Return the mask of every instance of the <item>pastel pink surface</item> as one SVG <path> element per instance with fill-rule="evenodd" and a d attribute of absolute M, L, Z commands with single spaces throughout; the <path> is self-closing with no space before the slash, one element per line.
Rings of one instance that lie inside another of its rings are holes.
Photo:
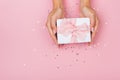
<path fill-rule="evenodd" d="M 119 15 L 120 11 L 118 10 L 120 6 L 119 4 L 120 2 L 119 0 L 93 0 L 91 1 L 92 5 L 92 7 L 96 10 L 100 20 L 100 23 L 97 34 L 94 41 L 94 44 L 90 46 L 87 46 L 87 44 L 81 44 L 77 45 L 77 44 L 62 46 L 61 48 L 57 48 L 56 46 L 50 37 L 45 25 L 48 13 L 51 10 L 52 6 L 51 0 L 0 0 L 0 80 L 120 80 L 120 47 L 119 49 L 120 40 L 119 36 L 120 32 L 120 21 L 120 17 Z M 76 12 L 67 12 L 67 17 L 75 17 L 80 16 L 76 13 L 78 12 L 80 12 L 72 5 L 73 1 L 78 1 L 76 0 L 68 0 L 66 3 L 67 7 L 68 6 L 67 2 L 68 2 L 73 6 L 72 8 L 74 11 L 75 8 Z"/>

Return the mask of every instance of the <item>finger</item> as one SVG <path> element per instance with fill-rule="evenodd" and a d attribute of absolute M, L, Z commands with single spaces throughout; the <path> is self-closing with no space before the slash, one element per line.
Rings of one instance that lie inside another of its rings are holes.
<path fill-rule="evenodd" d="M 94 28 L 96 21 L 95 16 L 96 15 L 92 14 L 90 16 L 90 27 L 91 29 Z"/>
<path fill-rule="evenodd" d="M 49 32 L 52 38 L 56 44 L 58 44 L 57 41 L 57 40 L 53 31 L 51 28 L 52 27 L 48 27 Z"/>
<path fill-rule="evenodd" d="M 94 15 L 91 13 L 89 17 L 90 17 L 90 29 L 91 33 L 90 31 L 91 37 L 91 42 L 88 42 L 88 46 L 90 46 L 92 43 L 92 38 L 93 40 L 92 35 L 94 30 L 95 22 L 96 22 L 95 15 Z"/>
<path fill-rule="evenodd" d="M 94 29 L 94 31 L 92 33 L 92 40 L 93 40 L 96 34 L 99 22 L 97 16 L 96 18 L 96 23 Z"/>
<path fill-rule="evenodd" d="M 50 32 L 50 35 L 56 44 L 58 44 L 56 39 L 55 34 L 54 34 L 50 24 L 50 20 L 49 19 L 47 23 L 49 34 Z"/>
<path fill-rule="evenodd" d="M 92 31 L 90 31 L 91 39 L 90 43 L 89 41 L 88 43 L 88 47 L 89 46 L 92 44 Z"/>
<path fill-rule="evenodd" d="M 46 26 L 47 28 L 49 26 L 50 22 L 50 18 L 51 14 L 49 14 L 47 19 Z"/>
<path fill-rule="evenodd" d="M 96 17 L 94 21 L 96 23 L 92 23 L 95 25 L 91 25 L 94 27 L 92 27 L 91 36 L 91 42 L 88 43 L 88 47 L 89 46 L 93 43 L 93 40 L 96 34 L 98 26 L 98 18 Z M 93 19 L 94 19 L 94 18 L 93 17 Z"/>
<path fill-rule="evenodd" d="M 85 17 L 83 13 L 80 13 L 80 18 L 84 18 Z"/>
<path fill-rule="evenodd" d="M 97 31 L 99 23 L 98 17 L 96 17 L 96 20 L 95 31 Z"/>
<path fill-rule="evenodd" d="M 90 19 L 90 28 L 93 28 L 95 24 L 95 18 L 96 14 L 95 16 L 95 11 L 92 9 L 88 7 L 86 7 L 83 9 L 83 13 L 85 17 L 89 17 Z"/>
<path fill-rule="evenodd" d="M 57 19 L 53 16 L 51 19 L 51 24 L 54 34 L 57 32 L 57 27 L 56 22 L 57 24 Z"/>

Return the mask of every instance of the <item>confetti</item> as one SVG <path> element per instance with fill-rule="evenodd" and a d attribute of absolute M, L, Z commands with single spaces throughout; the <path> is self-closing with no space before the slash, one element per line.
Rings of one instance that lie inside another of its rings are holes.
<path fill-rule="evenodd" d="M 78 62 L 78 59 L 76 59 L 76 62 Z"/>
<path fill-rule="evenodd" d="M 57 65 L 57 69 L 60 69 L 59 65 L 58 67 Z"/>
<path fill-rule="evenodd" d="M 80 53 L 76 53 L 77 57 L 79 54 Z"/>
<path fill-rule="evenodd" d="M 83 59 L 83 63 L 86 63 L 85 59 L 84 61 Z"/>

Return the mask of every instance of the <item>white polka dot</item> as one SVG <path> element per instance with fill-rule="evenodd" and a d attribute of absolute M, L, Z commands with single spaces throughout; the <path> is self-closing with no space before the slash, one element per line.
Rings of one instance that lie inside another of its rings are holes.
<path fill-rule="evenodd" d="M 33 27 L 32 31 L 36 31 L 35 27 L 34 29 Z"/>
<path fill-rule="evenodd" d="M 26 66 L 26 64 L 23 65 Z"/>
<path fill-rule="evenodd" d="M 108 23 L 109 22 L 105 22 L 106 26 Z"/>
<path fill-rule="evenodd" d="M 43 28 L 44 29 L 46 29 L 45 25 Z"/>
<path fill-rule="evenodd" d="M 100 53 L 97 53 L 97 56 L 100 56 Z"/>
<path fill-rule="evenodd" d="M 96 47 L 95 43 L 93 46 L 94 47 Z"/>
<path fill-rule="evenodd" d="M 33 51 L 36 52 L 38 50 L 35 48 L 33 48 Z"/>
<path fill-rule="evenodd" d="M 108 45 L 104 44 L 103 47 L 106 47 Z"/>
<path fill-rule="evenodd" d="M 38 24 L 41 22 L 39 20 L 35 22 Z"/>
<path fill-rule="evenodd" d="M 97 43 L 97 45 L 100 45 L 100 43 Z"/>
<path fill-rule="evenodd" d="M 92 48 L 92 46 L 89 46 L 89 48 Z"/>

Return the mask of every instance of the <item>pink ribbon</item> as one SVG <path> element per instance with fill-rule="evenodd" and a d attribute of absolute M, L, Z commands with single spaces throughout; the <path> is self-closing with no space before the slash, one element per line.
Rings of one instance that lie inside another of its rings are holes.
<path fill-rule="evenodd" d="M 85 39 L 88 32 L 89 32 L 89 28 L 87 24 L 85 23 L 84 23 L 81 25 L 77 26 L 75 25 L 76 21 L 76 19 L 70 19 L 72 20 L 66 19 L 64 19 L 64 21 L 63 19 L 61 23 L 58 27 L 58 34 L 61 34 L 66 37 L 70 35 L 72 35 L 71 42 L 72 43 L 78 42 L 77 39 L 83 40 L 84 42 L 84 38 Z"/>

